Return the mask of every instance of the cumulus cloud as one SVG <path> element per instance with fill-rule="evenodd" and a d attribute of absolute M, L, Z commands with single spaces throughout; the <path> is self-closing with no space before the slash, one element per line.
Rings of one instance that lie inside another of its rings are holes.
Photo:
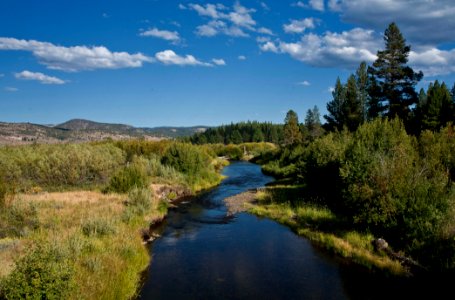
<path fill-rule="evenodd" d="M 90 47 L 84 46 L 76 46 L 70 47 L 58 46 L 48 42 L 42 42 L 34 40 L 21 40 L 13 38 L 8 38 L 0 37 L 0 50 L 14 50 L 31 51 L 40 63 L 45 65 L 48 69 L 60 70 L 70 72 L 75 72 L 84 70 L 105 69 L 134 68 L 141 67 L 146 62 L 152 62 L 151 58 L 146 56 L 142 53 L 130 54 L 126 52 L 113 52 L 103 46 L 94 46 Z"/>
<path fill-rule="evenodd" d="M 207 4 L 203 5 L 190 3 L 184 8 L 196 11 L 201 17 L 206 17 L 211 19 L 208 23 L 201 25 L 196 28 L 196 34 L 200 36 L 211 37 L 221 34 L 236 37 L 246 37 L 250 35 L 245 31 L 255 31 L 256 22 L 251 15 L 256 10 L 244 7 L 239 2 L 235 2 L 232 8 L 224 6 L 223 4 Z"/>
<path fill-rule="evenodd" d="M 246 60 L 247 59 L 246 56 L 242 55 L 239 55 L 238 58 L 238 60 Z"/>
<path fill-rule="evenodd" d="M 418 52 L 414 51 L 411 51 L 409 57 L 409 62 L 415 69 L 423 71 L 425 75 L 429 76 L 444 75 L 452 73 L 455 73 L 455 49 L 449 50 L 441 50 L 433 47 L 426 49 L 422 49 Z"/>
<path fill-rule="evenodd" d="M 321 67 L 338 67 L 353 68 L 357 66 L 360 61 L 373 62 L 376 58 L 376 52 L 382 45 L 381 39 L 371 30 L 356 28 L 349 31 L 345 31 L 338 33 L 327 32 L 322 35 L 318 35 L 311 33 L 305 35 L 297 42 L 293 42 L 289 43 L 278 40 L 273 42 L 271 41 L 258 41 L 260 49 L 263 51 L 288 54 L 292 57 L 309 65 Z"/>
<path fill-rule="evenodd" d="M 149 37 L 149 36 L 163 39 L 167 41 L 170 41 L 174 43 L 178 43 L 180 40 L 179 33 L 175 31 L 160 30 L 156 28 L 153 28 L 148 30 L 141 33 L 139 34 L 142 36 Z"/>
<path fill-rule="evenodd" d="M 212 62 L 216 65 L 221 66 L 225 66 L 226 64 L 226 62 L 222 59 L 214 59 L 216 58 L 212 59 Z"/>
<path fill-rule="evenodd" d="M 15 73 L 15 77 L 18 79 L 25 80 L 33 80 L 38 81 L 43 84 L 50 84 L 59 85 L 64 84 L 67 82 L 63 80 L 56 77 L 46 75 L 42 73 L 38 72 L 33 72 L 25 70 L 19 73 Z"/>
<path fill-rule="evenodd" d="M 166 50 L 156 53 L 155 56 L 156 60 L 166 65 L 190 66 L 212 66 L 211 64 L 202 62 L 196 59 L 194 56 L 190 55 L 183 56 L 177 55 L 174 51 L 170 50 Z"/>
<path fill-rule="evenodd" d="M 213 20 L 206 24 L 198 26 L 196 29 L 196 34 L 200 36 L 211 37 L 215 36 L 219 34 L 223 34 L 234 37 L 246 37 L 250 36 L 239 27 L 233 26 L 228 26 L 226 22 L 218 20 Z"/>
<path fill-rule="evenodd" d="M 453 0 L 440 0 L 436 1 L 428 0 L 417 1 L 401 0 L 330 0 L 328 4 L 329 9 L 340 14 L 342 20 L 348 22 L 378 30 L 383 32 L 387 25 L 392 22 L 396 22 L 405 35 L 412 43 L 416 43 L 430 45 L 435 45 L 445 42 L 451 42 L 455 41 L 455 17 L 455 8 Z"/>
<path fill-rule="evenodd" d="M 314 29 L 318 20 L 313 18 L 303 18 L 305 19 L 297 20 L 291 20 L 291 23 L 283 25 L 283 28 L 286 33 L 302 33 L 307 29 Z"/>

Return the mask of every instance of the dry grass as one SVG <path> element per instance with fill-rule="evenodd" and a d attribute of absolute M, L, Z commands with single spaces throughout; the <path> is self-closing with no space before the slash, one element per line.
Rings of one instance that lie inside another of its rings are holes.
<path fill-rule="evenodd" d="M 6 239 L 0 240 L 0 279 L 8 275 L 14 268 L 14 262 L 24 251 L 24 245 L 30 245 L 40 243 L 48 243 L 71 253 L 75 270 L 75 286 L 69 297 L 71 299 L 128 299 L 134 297 L 140 281 L 140 273 L 149 263 L 148 251 L 143 245 L 141 237 L 139 233 L 141 228 L 147 227 L 151 219 L 162 218 L 165 212 L 157 210 L 156 206 L 145 215 L 134 216 L 126 223 L 122 218 L 126 210 L 125 201 L 128 195 L 112 194 L 107 195 L 91 191 L 76 191 L 34 194 L 21 194 L 11 201 L 20 201 L 34 203 L 37 209 L 39 227 L 26 236 L 20 239 Z M 90 233 L 93 226 L 95 234 Z M 83 230 L 89 226 L 89 230 Z"/>

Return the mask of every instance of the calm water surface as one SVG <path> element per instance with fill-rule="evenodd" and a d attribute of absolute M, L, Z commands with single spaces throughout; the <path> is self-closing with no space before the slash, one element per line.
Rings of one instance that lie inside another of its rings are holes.
<path fill-rule="evenodd" d="M 193 199 L 189 202 L 180 204 L 178 208 L 170 212 L 168 217 L 161 229 L 162 236 L 151 245 L 152 262 L 147 272 L 144 285 L 140 294 L 140 299 L 335 299 L 370 299 L 388 297 L 390 292 L 369 275 L 349 267 L 315 248 L 305 239 L 296 235 L 286 227 L 267 219 L 261 219 L 246 213 L 241 213 L 229 218 L 222 199 L 250 189 L 263 186 L 273 179 L 261 173 L 259 166 L 245 162 L 236 162 L 225 168 L 223 172 L 227 177 L 220 186 Z"/>

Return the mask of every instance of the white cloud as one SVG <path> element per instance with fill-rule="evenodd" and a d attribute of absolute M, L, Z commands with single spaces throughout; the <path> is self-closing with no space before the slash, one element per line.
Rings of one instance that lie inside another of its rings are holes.
<path fill-rule="evenodd" d="M 272 31 L 272 30 L 269 29 L 264 27 L 260 27 L 262 28 L 258 28 L 257 32 L 260 33 L 270 35 L 274 35 Z"/>
<path fill-rule="evenodd" d="M 309 81 L 305 80 L 301 82 L 296 83 L 299 85 L 306 86 L 310 86 L 311 84 Z"/>
<path fill-rule="evenodd" d="M 261 7 L 265 10 L 270 10 L 269 6 L 264 2 L 260 2 Z"/>
<path fill-rule="evenodd" d="M 212 62 L 216 65 L 221 66 L 225 66 L 226 64 L 226 62 L 222 59 L 212 59 Z"/>
<path fill-rule="evenodd" d="M 15 50 L 30 51 L 38 59 L 40 63 L 51 69 L 73 72 L 85 70 L 104 69 L 134 68 L 141 67 L 144 62 L 152 62 L 151 58 L 146 56 L 142 53 L 130 54 L 126 52 L 112 52 L 104 46 L 76 46 L 70 47 L 58 46 L 51 43 L 32 40 L 20 40 L 13 38 L 0 38 L 0 50 Z"/>
<path fill-rule="evenodd" d="M 223 34 L 234 37 L 246 37 L 250 36 L 240 28 L 235 26 L 229 26 L 223 21 L 217 20 L 213 20 L 206 24 L 198 26 L 195 33 L 200 36 L 211 37 L 215 36 L 219 34 Z"/>
<path fill-rule="evenodd" d="M 38 72 L 32 72 L 25 70 L 19 73 L 15 73 L 15 77 L 18 79 L 25 80 L 33 80 L 38 81 L 43 84 L 52 84 L 59 85 L 64 84 L 67 82 L 63 80 L 56 77 L 46 75 L 42 73 Z"/>
<path fill-rule="evenodd" d="M 222 34 L 234 37 L 247 37 L 250 35 L 245 31 L 255 31 L 256 22 L 251 15 L 256 10 L 243 7 L 239 2 L 235 2 L 232 8 L 227 7 L 221 4 L 207 4 L 203 5 L 199 4 L 188 4 L 187 8 L 196 11 L 201 17 L 207 17 L 211 19 L 208 23 L 198 26 L 197 27 L 195 33 L 200 36 L 211 37 Z"/>
<path fill-rule="evenodd" d="M 166 50 L 156 53 L 155 56 L 156 60 L 166 65 L 192 66 L 212 66 L 211 64 L 202 62 L 198 60 L 193 56 L 191 55 L 181 56 L 177 55 L 174 51 L 170 50 Z"/>
<path fill-rule="evenodd" d="M 323 11 L 324 11 L 325 7 L 324 9 L 324 0 L 310 0 L 309 3 L 309 4 L 314 10 Z"/>
<path fill-rule="evenodd" d="M 328 86 L 327 92 L 331 93 L 336 89 L 332 86 L 330 86 L 329 88 Z"/>
<path fill-rule="evenodd" d="M 247 59 L 246 56 L 242 55 L 239 55 L 238 58 L 238 60 L 246 60 Z"/>
<path fill-rule="evenodd" d="M 449 50 L 440 50 L 436 48 L 429 48 L 427 49 L 423 49 L 419 52 L 411 51 L 409 57 L 409 63 L 417 70 L 422 70 L 424 74 L 428 76 L 445 75 L 452 73 L 455 73 L 455 49 Z"/>
<path fill-rule="evenodd" d="M 305 19 L 297 20 L 291 20 L 291 22 L 292 23 L 283 25 L 283 28 L 286 33 L 302 33 L 307 29 L 314 29 L 318 20 L 313 18 L 303 18 Z"/>
<path fill-rule="evenodd" d="M 148 30 L 141 33 L 140 34 L 141 36 L 145 36 L 146 37 L 150 36 L 163 39 L 169 41 L 176 43 L 180 41 L 179 33 L 175 31 L 160 30 L 156 28 L 153 28 Z"/>
<path fill-rule="evenodd" d="M 298 42 L 293 42 L 289 43 L 281 41 L 258 41 L 260 49 L 263 51 L 288 54 L 293 58 L 313 66 L 324 67 L 336 67 L 355 68 L 362 61 L 373 62 L 376 58 L 375 52 L 381 48 L 382 42 L 380 38 L 371 30 L 365 30 L 360 28 L 356 28 L 349 31 L 338 33 L 327 32 L 323 35 L 317 35 L 312 33 L 304 35 Z"/>
<path fill-rule="evenodd" d="M 273 42 L 269 41 L 268 41 L 261 45 L 260 44 L 260 49 L 265 52 L 271 52 L 276 53 L 280 52 L 280 50 Z"/>
<path fill-rule="evenodd" d="M 7 92 L 15 92 L 19 91 L 19 89 L 14 87 L 6 87 L 3 89 Z"/>
<path fill-rule="evenodd" d="M 186 6 L 180 3 L 178 6 L 179 9 L 184 10 L 188 9 Z"/>
<path fill-rule="evenodd" d="M 0 78 L 4 77 L 5 75 L 1 73 L 0 74 Z"/>
<path fill-rule="evenodd" d="M 226 8 L 223 5 L 219 4 L 207 4 L 204 6 L 197 4 L 189 4 L 188 7 L 193 10 L 194 10 L 201 16 L 206 16 L 214 19 L 218 19 L 225 15 L 224 14 L 219 12 L 219 10 L 222 10 Z"/>
<path fill-rule="evenodd" d="M 340 14 L 343 21 L 356 24 L 360 26 L 365 26 L 383 32 L 388 24 L 392 22 L 396 22 L 406 38 L 410 40 L 412 44 L 416 43 L 430 45 L 435 45 L 446 42 L 451 42 L 455 41 L 455 17 L 455 6 L 453 0 L 422 0 L 418 1 L 402 0 L 330 0 L 328 6 L 331 10 Z"/>
<path fill-rule="evenodd" d="M 307 5 L 303 1 L 299 1 L 290 5 L 303 8 L 309 8 L 320 11 L 325 11 L 324 0 L 309 0 Z"/>

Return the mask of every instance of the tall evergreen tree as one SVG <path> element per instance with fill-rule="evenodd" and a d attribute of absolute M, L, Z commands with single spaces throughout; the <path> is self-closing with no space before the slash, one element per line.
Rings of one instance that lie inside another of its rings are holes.
<path fill-rule="evenodd" d="M 305 120 L 305 126 L 307 131 L 310 138 L 313 139 L 322 135 L 322 128 L 320 118 L 320 114 L 319 110 L 317 106 L 314 106 L 313 109 L 308 109 Z"/>
<path fill-rule="evenodd" d="M 338 76 L 333 92 L 332 90 L 332 100 L 327 103 L 327 107 L 328 115 L 323 115 L 327 122 L 326 126 L 328 130 L 336 130 L 334 129 L 342 130 L 343 126 L 345 123 L 343 108 L 345 100 L 345 88 Z"/>
<path fill-rule="evenodd" d="M 284 144 L 287 145 L 292 145 L 301 142 L 302 138 L 302 135 L 299 126 L 299 122 L 297 113 L 292 110 L 289 110 L 286 115 L 284 122 L 285 122 L 284 127 Z"/>
<path fill-rule="evenodd" d="M 370 115 L 375 116 L 371 112 L 375 112 L 379 115 L 385 115 L 392 118 L 397 116 L 404 120 L 409 119 L 410 107 L 417 103 L 418 98 L 414 88 L 423 76 L 422 72 L 416 73 L 412 68 L 407 65 L 410 49 L 396 24 L 392 22 L 385 31 L 384 37 L 385 45 L 385 50 L 377 52 L 377 58 L 372 67 L 368 67 L 368 73 L 370 77 L 370 94 L 372 97 L 370 105 Z"/>
<path fill-rule="evenodd" d="M 369 101 L 368 86 L 369 81 L 368 79 L 367 64 L 363 60 L 356 71 L 355 78 L 356 76 L 357 90 L 357 94 L 359 103 L 360 103 L 362 115 L 361 121 L 364 122 L 367 118 L 367 105 Z"/>
<path fill-rule="evenodd" d="M 344 115 L 345 125 L 351 131 L 355 131 L 362 122 L 363 120 L 363 116 L 362 105 L 360 102 L 359 93 L 357 87 L 355 75 L 351 75 L 348 80 L 345 90 L 345 99 L 342 110 Z"/>
<path fill-rule="evenodd" d="M 426 99 L 420 103 L 418 107 L 420 119 L 420 128 L 423 130 L 427 129 L 432 130 L 438 130 L 452 120 L 453 112 L 453 105 L 450 92 L 445 84 L 445 83 L 440 84 L 437 80 L 434 83 L 430 84 L 426 95 Z"/>

